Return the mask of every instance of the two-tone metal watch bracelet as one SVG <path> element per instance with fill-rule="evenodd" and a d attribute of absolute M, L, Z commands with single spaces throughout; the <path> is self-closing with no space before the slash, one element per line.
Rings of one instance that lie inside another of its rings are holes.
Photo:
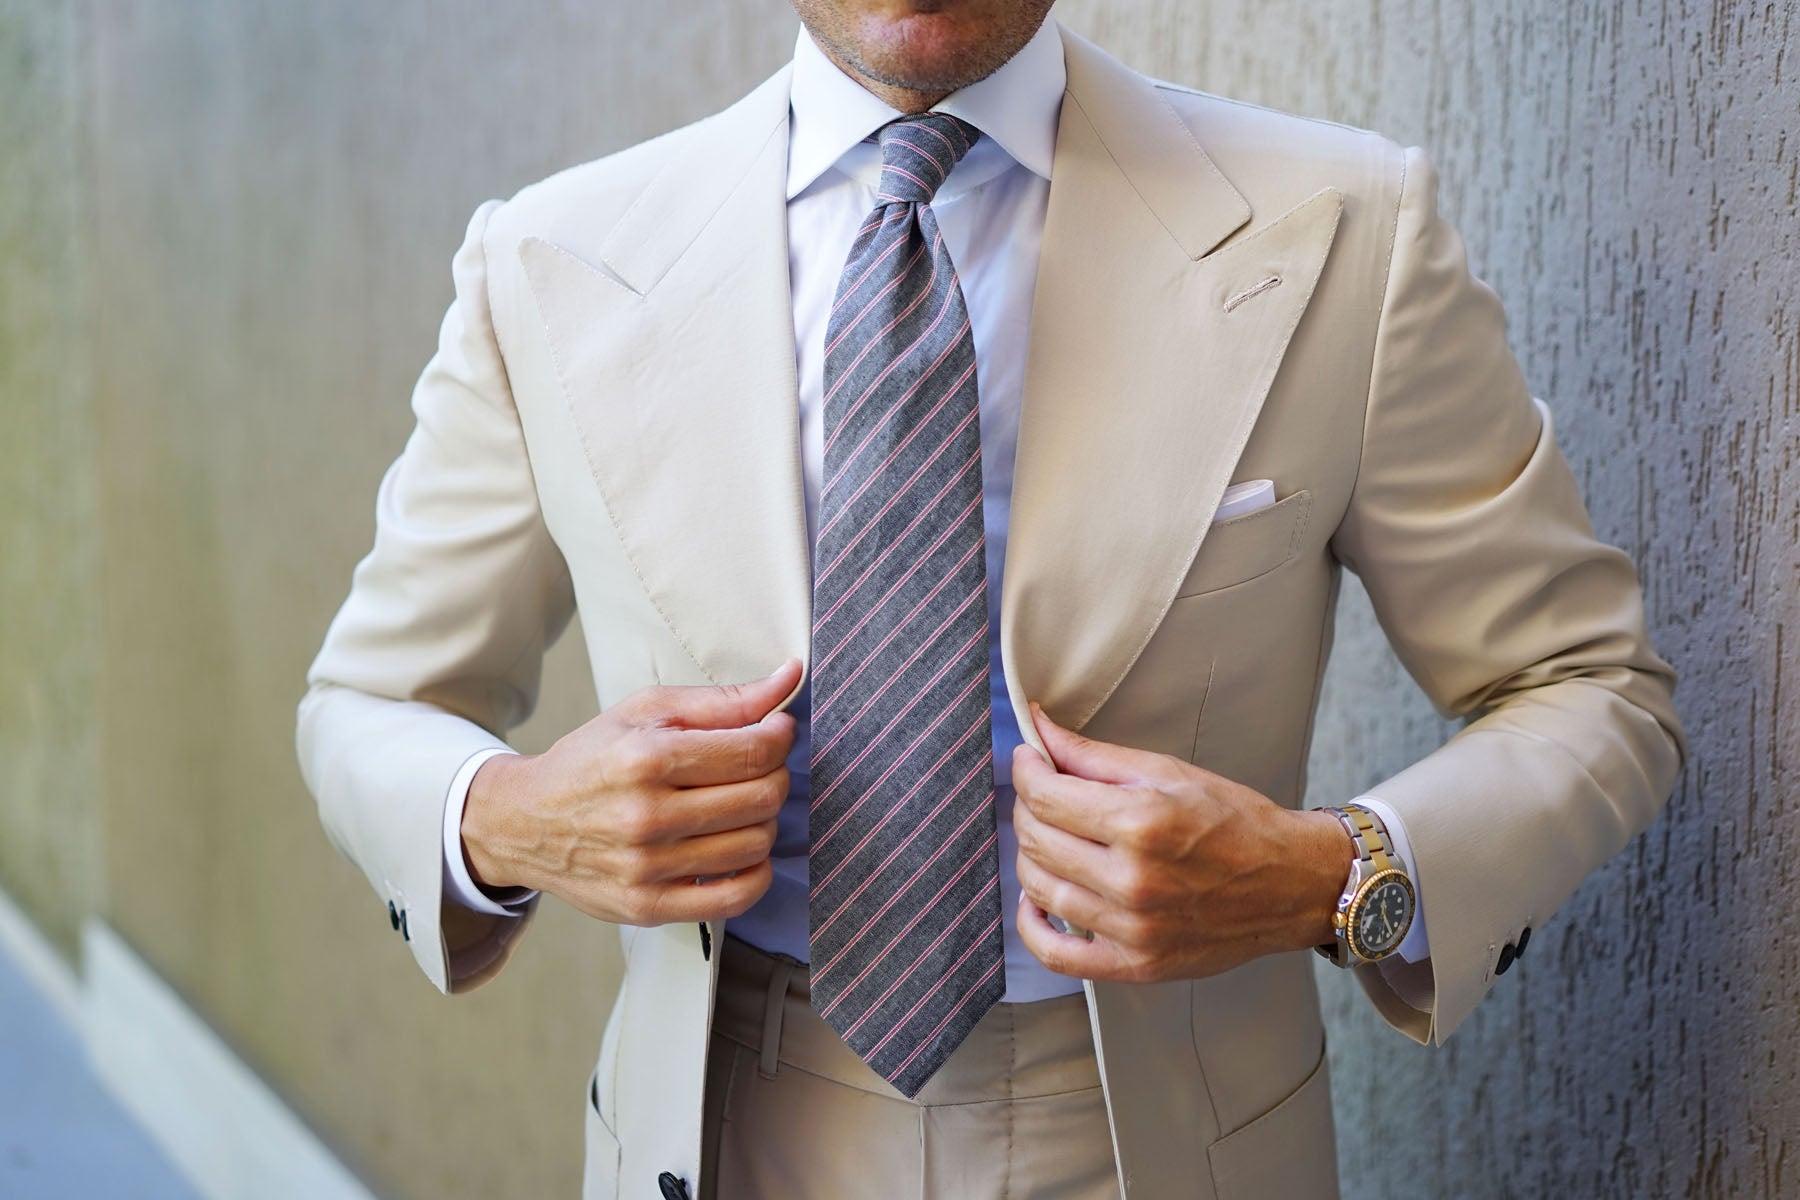
<path fill-rule="evenodd" d="M 1320 954 L 1339 967 L 1378 961 L 1397 950 L 1411 924 L 1417 903 L 1414 885 L 1393 848 L 1385 826 L 1375 813 L 1359 804 L 1324 809 L 1334 815 L 1349 833 L 1355 852 L 1349 876 L 1332 915 L 1334 940 L 1316 948 Z"/>

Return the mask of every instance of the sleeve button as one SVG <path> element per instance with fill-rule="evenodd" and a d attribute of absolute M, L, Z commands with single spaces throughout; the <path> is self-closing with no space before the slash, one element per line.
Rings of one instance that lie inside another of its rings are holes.
<path fill-rule="evenodd" d="M 1516 960 L 1517 952 L 1514 944 L 1510 942 L 1501 949 L 1495 971 L 1495 975 L 1501 975 L 1506 973 Z"/>
<path fill-rule="evenodd" d="M 1533 931 L 1529 925 L 1521 930 L 1516 943 L 1516 951 L 1515 958 L 1522 958 L 1526 950 Z"/>

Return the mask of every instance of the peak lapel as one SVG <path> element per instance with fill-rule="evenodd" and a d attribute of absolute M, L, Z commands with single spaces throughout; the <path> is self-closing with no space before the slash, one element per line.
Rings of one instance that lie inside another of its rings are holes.
<path fill-rule="evenodd" d="M 1342 198 L 1329 188 L 1220 250 L 1219 244 L 1252 218 L 1249 204 L 1218 170 L 1153 84 L 1065 29 L 1068 86 L 1061 112 L 1035 295 L 1018 443 L 1002 607 L 1002 649 L 1010 692 L 1024 737 L 1039 745 L 1026 703 L 1034 699 L 1068 728 L 1080 729 L 1112 694 L 1162 620 L 1209 524 L 1323 266 L 1335 231 Z"/>
<path fill-rule="evenodd" d="M 574 422 L 614 529 L 648 598 L 705 681 L 734 682 L 764 674 L 786 655 L 806 656 L 809 643 L 809 568 L 802 491 L 793 333 L 786 247 L 785 178 L 787 154 L 788 68 L 784 68 L 744 99 L 691 132 L 688 145 L 649 184 L 597 247 L 578 252 L 564 243 L 581 238 L 577 228 L 560 240 L 526 237 L 519 250 Z"/>

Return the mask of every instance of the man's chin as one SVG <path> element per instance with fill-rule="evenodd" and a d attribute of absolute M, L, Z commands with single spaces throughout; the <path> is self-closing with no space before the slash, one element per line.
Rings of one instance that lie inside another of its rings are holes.
<path fill-rule="evenodd" d="M 888 85 L 918 91 L 950 91 L 978 80 L 998 66 L 990 36 L 948 12 L 924 13 L 897 20 L 872 21 L 863 28 L 858 47 L 861 69 L 871 78 Z"/>

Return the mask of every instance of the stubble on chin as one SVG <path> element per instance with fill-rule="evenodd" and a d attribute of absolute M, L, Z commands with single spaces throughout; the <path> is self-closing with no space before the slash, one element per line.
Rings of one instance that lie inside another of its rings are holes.
<path fill-rule="evenodd" d="M 920 0 L 914 16 L 891 23 L 845 13 L 834 0 L 794 0 L 795 8 L 813 36 L 830 55 L 868 79 L 894 88 L 946 94 L 979 81 L 996 71 L 1031 38 L 1046 17 L 1050 3 L 1009 6 L 992 16 L 986 28 L 973 28 L 944 19 L 946 10 L 967 6 Z"/>

